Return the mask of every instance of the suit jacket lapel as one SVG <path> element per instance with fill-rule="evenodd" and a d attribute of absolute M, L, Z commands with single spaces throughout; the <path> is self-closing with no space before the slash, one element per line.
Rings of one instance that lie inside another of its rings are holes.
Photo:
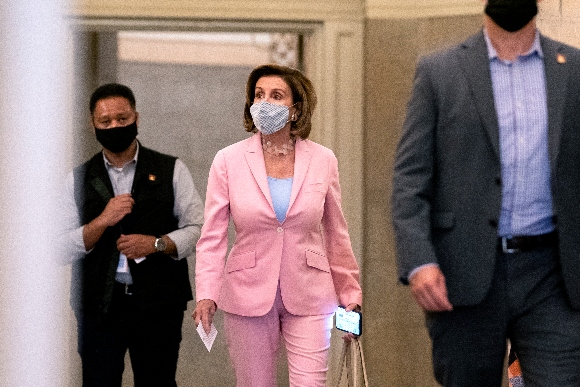
<path fill-rule="evenodd" d="M 261 191 L 274 211 L 273 205 L 268 184 L 262 148 L 259 134 L 255 134 L 249 141 L 246 149 L 245 156 L 248 166 L 253 176 Z M 312 154 L 306 140 L 297 139 L 295 149 L 295 157 L 294 172 L 291 196 L 288 208 L 288 212 L 293 204 L 304 181 L 309 167 Z"/>
<path fill-rule="evenodd" d="M 297 138 L 295 146 L 295 152 L 294 175 L 291 196 L 288 208 L 288 212 L 293 204 L 302 186 L 304 181 L 310 164 L 312 153 L 310 149 L 308 141 Z"/>
<path fill-rule="evenodd" d="M 249 140 L 245 153 L 245 157 L 249 168 L 262 193 L 266 198 L 273 211 L 273 205 L 268 184 L 263 153 L 261 145 L 261 138 L 259 133 L 255 133 Z"/>
<path fill-rule="evenodd" d="M 481 32 L 464 42 L 459 54 L 464 74 L 468 82 L 475 104 L 481 120 L 489 136 L 493 148 L 498 158 L 500 157 L 499 142 L 499 132 L 492 85 L 487 48 L 482 30 Z"/>
<path fill-rule="evenodd" d="M 546 78 L 547 103 L 548 113 L 548 147 L 552 176 L 555 176 L 555 171 L 556 161 L 560 146 L 561 128 L 566 91 L 566 81 L 568 74 L 568 67 L 566 63 L 566 57 L 559 52 L 561 44 L 552 40 L 541 37 L 541 44 L 544 55 L 544 62 Z"/>

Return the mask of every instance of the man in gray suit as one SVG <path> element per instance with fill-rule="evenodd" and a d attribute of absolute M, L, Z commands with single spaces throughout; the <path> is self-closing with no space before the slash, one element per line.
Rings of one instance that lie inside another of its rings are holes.
<path fill-rule="evenodd" d="M 501 386 L 507 338 L 518 353 L 526 386 L 580 386 L 580 51 L 542 36 L 536 29 L 537 0 L 489 0 L 486 5 L 483 30 L 456 47 L 419 60 L 413 90 L 395 161 L 392 203 L 400 281 L 410 285 L 413 296 L 426 313 L 426 324 L 433 343 L 433 365 L 436 379 L 445 386 Z"/>

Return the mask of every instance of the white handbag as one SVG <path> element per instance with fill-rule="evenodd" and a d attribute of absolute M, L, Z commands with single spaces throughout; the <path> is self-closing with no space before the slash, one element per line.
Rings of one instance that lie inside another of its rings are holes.
<path fill-rule="evenodd" d="M 349 342 L 344 341 L 340 361 L 340 372 L 336 386 L 337 387 L 369 387 L 366 371 L 363 350 L 358 338 L 354 338 Z"/>

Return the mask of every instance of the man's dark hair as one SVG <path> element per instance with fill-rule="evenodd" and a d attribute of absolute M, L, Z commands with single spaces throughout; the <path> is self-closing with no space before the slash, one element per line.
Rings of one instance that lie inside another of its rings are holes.
<path fill-rule="evenodd" d="M 90 113 L 93 114 L 96 104 L 99 100 L 104 99 L 109 97 L 113 97 L 117 96 L 122 97 L 128 100 L 132 108 L 135 109 L 136 105 L 136 101 L 133 93 L 131 89 L 124 85 L 116 83 L 111 83 L 100 86 L 96 89 L 91 96 L 89 104 Z"/>

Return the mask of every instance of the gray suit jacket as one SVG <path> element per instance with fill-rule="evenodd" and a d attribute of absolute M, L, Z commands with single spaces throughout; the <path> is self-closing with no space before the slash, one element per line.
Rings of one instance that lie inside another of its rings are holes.
<path fill-rule="evenodd" d="M 483 32 L 479 32 L 460 45 L 420 60 L 417 67 L 413 89 L 395 161 L 392 200 L 393 221 L 396 237 L 399 278 L 404 284 L 411 270 L 425 263 L 438 263 L 446 278 L 450 302 L 455 305 L 473 305 L 482 301 L 491 284 L 496 257 L 498 221 L 501 207 L 501 173 L 498 124 L 495 110 L 487 50 Z M 551 182 L 555 218 L 560 237 L 560 255 L 565 284 L 570 301 L 575 308 L 580 307 L 580 51 L 542 36 L 541 43 L 544 54 L 547 93 Z"/>

